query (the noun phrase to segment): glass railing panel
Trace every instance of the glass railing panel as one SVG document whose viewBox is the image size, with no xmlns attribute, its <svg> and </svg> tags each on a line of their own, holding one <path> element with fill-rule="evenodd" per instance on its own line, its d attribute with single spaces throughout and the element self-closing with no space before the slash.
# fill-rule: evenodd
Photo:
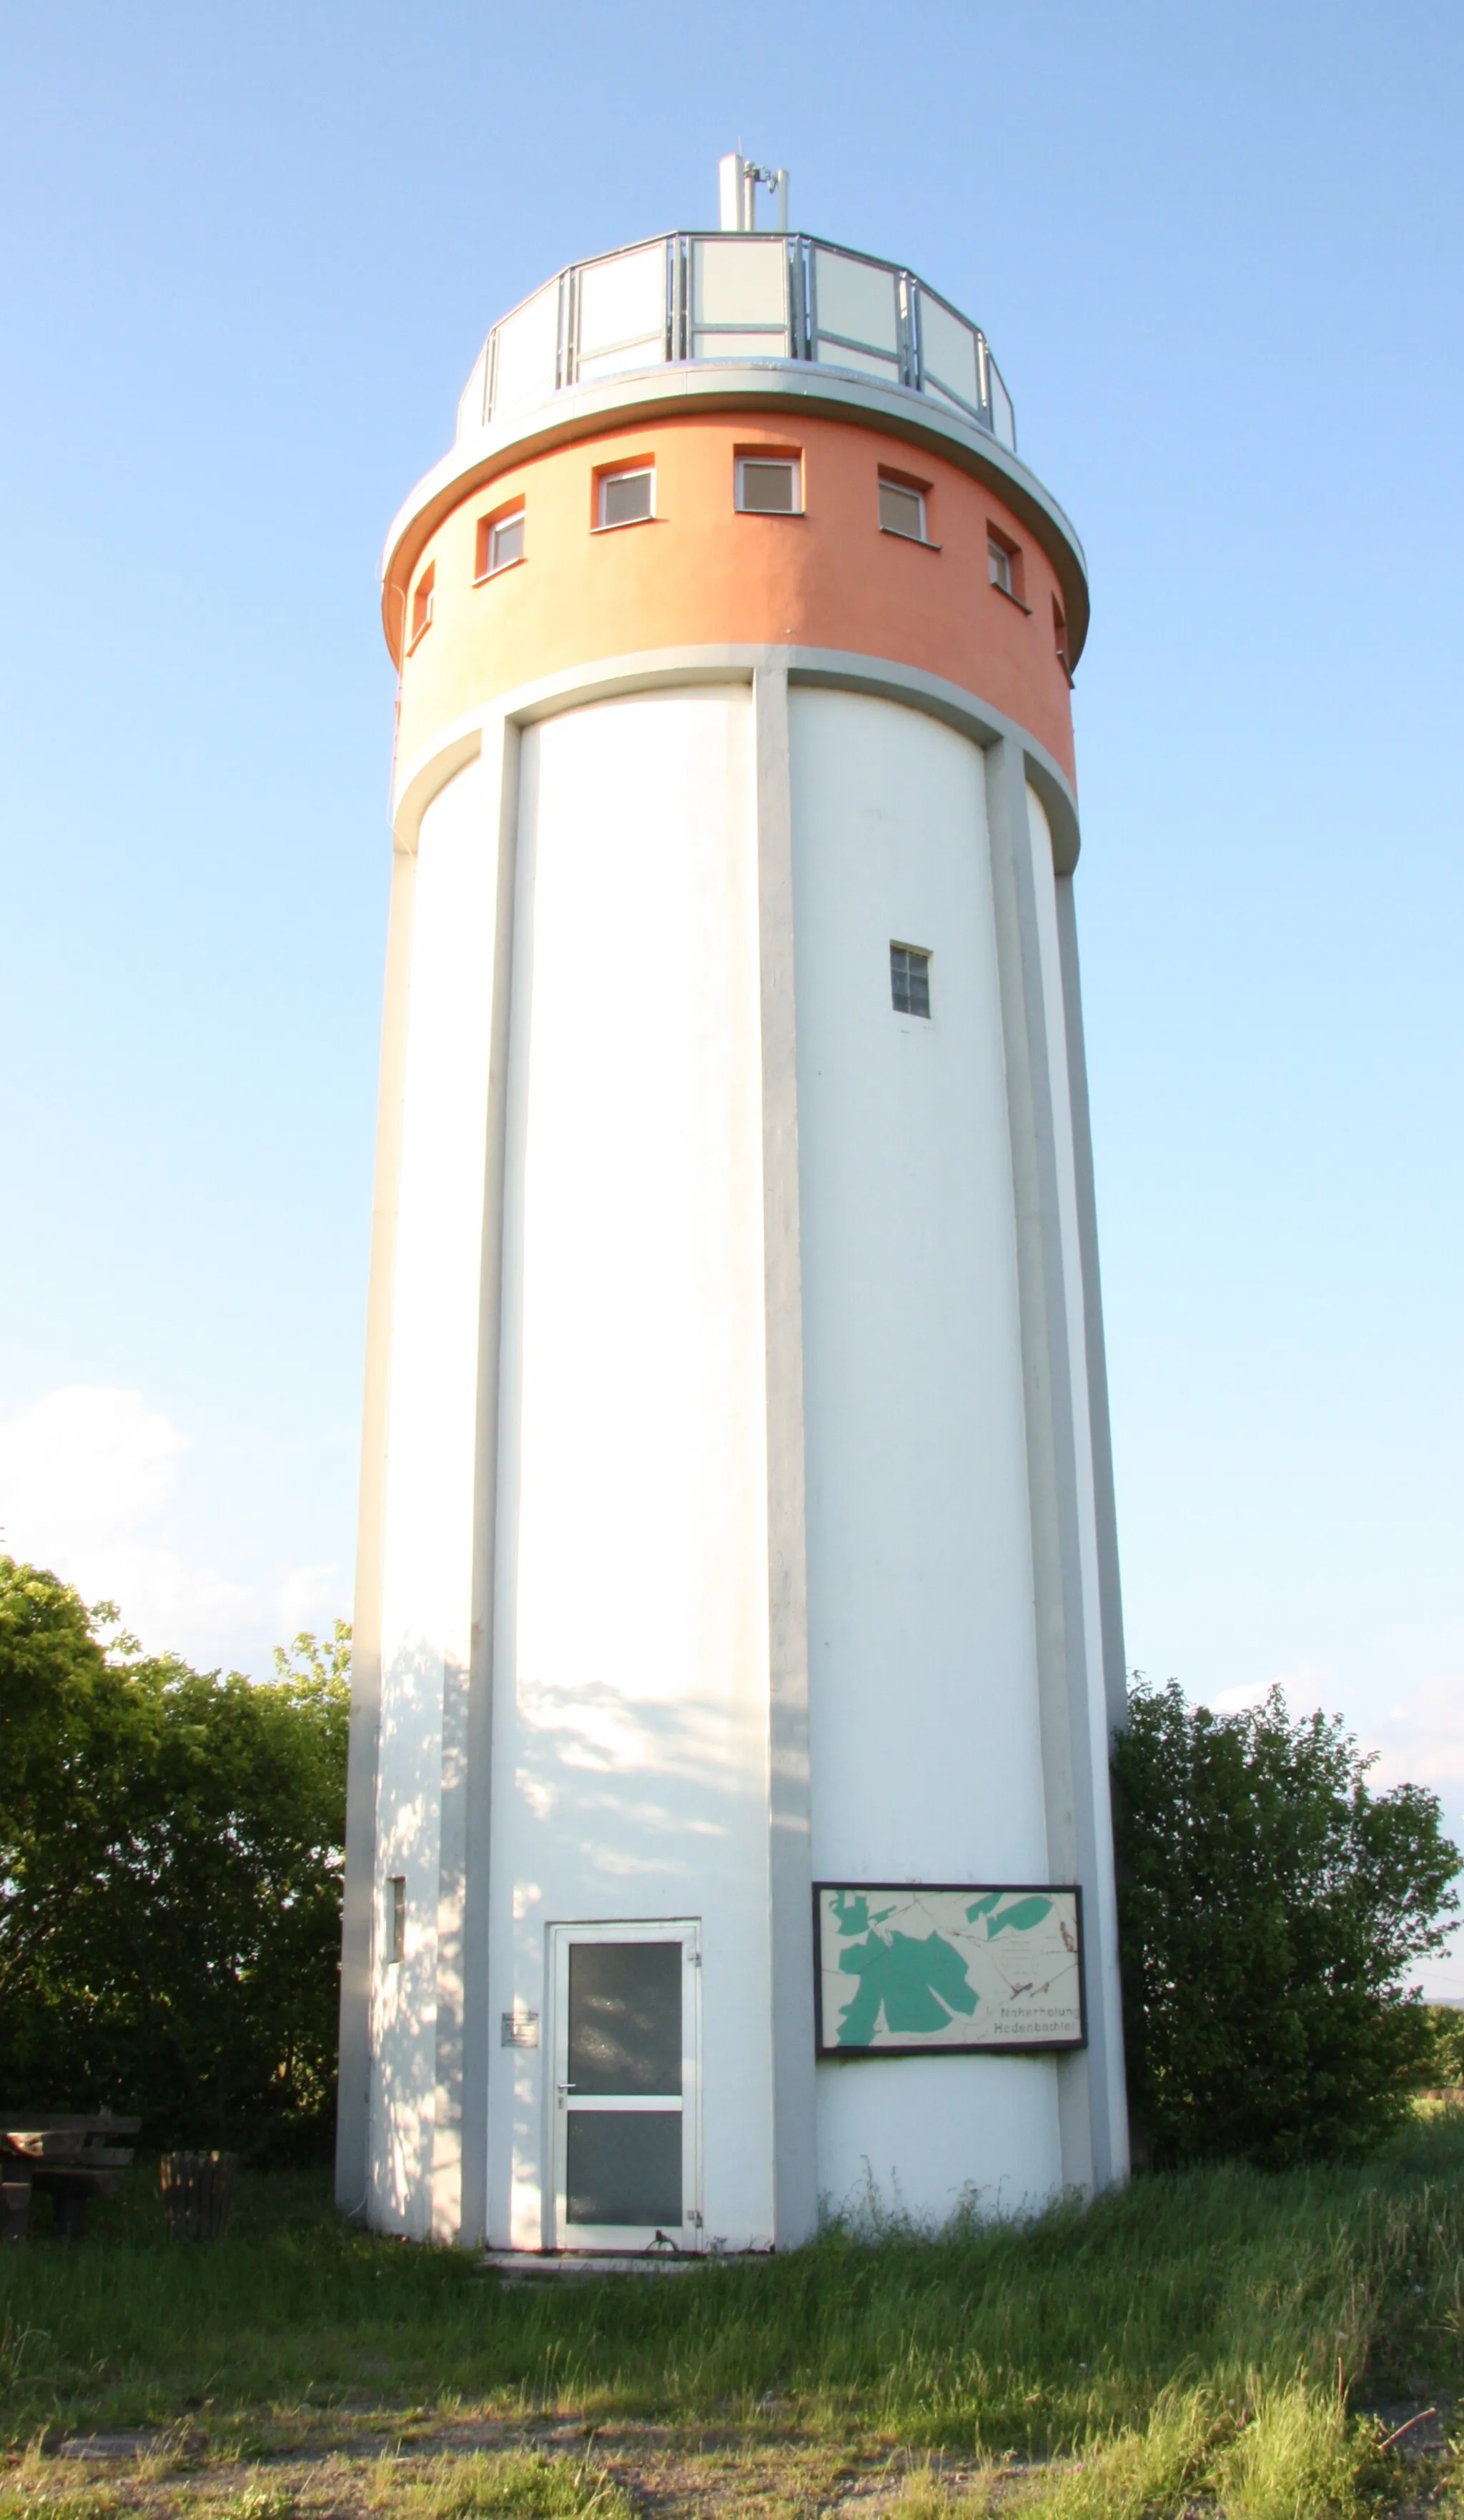
<svg viewBox="0 0 1464 2520">
<path fill-rule="evenodd" d="M 456 435 L 461 438 L 481 428 L 486 415 L 487 382 L 492 342 L 491 335 L 476 362 L 459 402 Z"/>
<path fill-rule="evenodd" d="M 974 418 L 984 418 L 976 328 L 921 287 L 918 292 L 920 381 L 923 386 L 966 409 Z"/>
<path fill-rule="evenodd" d="M 505 413 L 549 398 L 558 383 L 559 280 L 555 279 L 499 324 L 494 338 L 492 413 L 496 420 Z"/>
<path fill-rule="evenodd" d="M 821 333 L 817 338 L 815 356 L 823 364 L 876 377 L 889 383 L 902 382 L 899 357 L 881 355 Z"/>
<path fill-rule="evenodd" d="M 790 355 L 788 248 L 783 237 L 693 238 L 689 250 L 689 354 L 701 358 L 756 357 L 784 358 Z"/>
<path fill-rule="evenodd" d="M 639 342 L 623 343 L 610 350 L 587 357 L 581 356 L 577 364 L 576 382 L 586 382 L 620 373 L 648 369 L 663 363 L 666 355 L 664 334 L 659 333 Z"/>
<path fill-rule="evenodd" d="M 811 255 L 812 316 L 815 356 L 821 361 L 899 382 L 901 375 L 901 335 L 898 274 L 895 270 L 820 246 Z"/>
<path fill-rule="evenodd" d="M 652 245 L 578 267 L 576 272 L 574 375 L 583 380 L 656 363 L 666 356 L 667 299 L 667 248 L 662 239 Z"/>
<path fill-rule="evenodd" d="M 459 436 L 551 396 L 561 385 L 657 366 L 666 359 L 793 361 L 808 358 L 890 383 L 918 386 L 931 399 L 980 424 L 1015 451 L 1013 405 L 978 328 L 901 268 L 798 236 L 679 233 L 570 268 L 497 326 L 459 404 Z"/>
<path fill-rule="evenodd" d="M 988 353 L 986 362 L 992 405 L 992 428 L 998 440 L 1012 452 L 1016 452 L 1016 436 L 1013 405 L 996 363 Z"/>
<path fill-rule="evenodd" d="M 754 333 L 694 330 L 690 338 L 690 356 L 695 359 L 735 360 L 755 359 L 788 361 L 789 353 L 786 338 L 782 333 L 770 330 Z"/>
<path fill-rule="evenodd" d="M 924 397 L 940 404 L 959 417 L 985 428 L 991 426 L 984 414 L 968 405 L 964 400 L 948 392 L 933 381 L 927 380 L 918 387 Z"/>
</svg>

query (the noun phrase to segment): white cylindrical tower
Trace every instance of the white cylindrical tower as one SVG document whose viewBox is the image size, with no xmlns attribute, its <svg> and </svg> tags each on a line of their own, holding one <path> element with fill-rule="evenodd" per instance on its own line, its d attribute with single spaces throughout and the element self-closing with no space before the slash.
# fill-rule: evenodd
<svg viewBox="0 0 1464 2520">
<path fill-rule="evenodd" d="M 352 1720 L 337 2195 L 378 2228 L 520 2250 L 785 2247 L 867 2198 L 928 2220 L 1106 2184 L 1128 2166 L 1106 1752 L 1123 1701 L 1123 1660 L 1071 878 L 1078 853 L 1069 686 L 1087 624 L 1086 569 L 1073 527 L 1017 455 L 1010 403 L 982 333 L 905 268 L 750 222 L 761 170 L 733 167 L 727 233 L 676 233 L 566 270 L 494 329 L 464 394 L 456 441 L 394 520 L 384 557 L 384 628 L 401 675 Z"/>
</svg>

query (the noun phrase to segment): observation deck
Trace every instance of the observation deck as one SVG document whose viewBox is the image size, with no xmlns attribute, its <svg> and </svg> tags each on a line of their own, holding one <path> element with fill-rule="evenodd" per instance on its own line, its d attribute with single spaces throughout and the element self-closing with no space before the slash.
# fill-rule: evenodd
<svg viewBox="0 0 1464 2520">
<path fill-rule="evenodd" d="M 970 423 L 1015 454 L 1014 408 L 982 330 L 906 267 L 804 234 L 677 230 L 565 268 L 492 328 L 458 407 L 459 442 L 576 386 L 669 366 L 721 362 L 807 371 L 810 365 L 905 390 Z"/>
<path fill-rule="evenodd" d="M 720 229 L 681 228 L 566 266 L 492 327 L 459 402 L 453 445 L 418 483 L 391 522 L 381 560 L 381 612 L 387 646 L 398 664 L 405 651 L 408 590 L 424 549 L 456 506 L 515 467 L 610 428 L 731 411 L 779 415 L 785 428 L 801 429 L 818 414 L 857 424 L 950 461 L 987 486 L 1046 554 L 1057 576 L 1069 672 L 1082 654 L 1090 618 L 1086 561 L 1073 521 L 1017 451 L 1014 406 L 982 328 L 904 265 L 791 229 L 757 230 L 751 211 L 729 214 L 726 176 L 767 178 L 738 159 L 724 160 L 724 223 Z"/>
</svg>

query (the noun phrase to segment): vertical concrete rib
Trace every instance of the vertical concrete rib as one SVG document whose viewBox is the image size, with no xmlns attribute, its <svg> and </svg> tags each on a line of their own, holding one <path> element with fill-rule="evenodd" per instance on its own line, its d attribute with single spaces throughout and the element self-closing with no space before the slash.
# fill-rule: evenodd
<svg viewBox="0 0 1464 2520">
<path fill-rule="evenodd" d="M 987 754 L 987 780 L 1013 1173 L 1041 1714 L 1050 1877 L 1084 1885 L 1090 1987 L 1098 1976 L 1099 1953 L 1091 1947 L 1100 1914 L 1097 1800 L 1107 1792 L 1106 1777 L 1095 1776 L 1087 1697 L 1089 1661 L 1084 1610 L 1073 1372 L 1084 1366 L 1069 1350 L 1053 1098 L 1068 1082 L 1053 1076 L 1049 1058 L 1023 747 L 1006 737 Z M 1107 2100 L 1110 2028 L 1102 2002 L 1088 2003 L 1089 2048 L 1057 2061 L 1064 2184 L 1087 2191 L 1122 2173 Z"/>
<path fill-rule="evenodd" d="M 762 1044 L 770 1650 L 770 1733 L 769 1756 L 775 2193 L 775 2235 L 778 2247 L 796 2245 L 816 2228 L 818 2207 L 811 1895 L 808 1603 L 805 1504 L 804 1400 L 790 740 L 786 662 L 775 654 L 755 672 Z"/>
<path fill-rule="evenodd" d="M 436 2086 L 433 2120 L 432 2228 L 436 2238 L 473 2247 L 485 2238 L 487 2198 L 488 1975 L 487 1971 L 494 1582 L 499 1404 L 504 1148 L 516 832 L 517 730 L 500 717 L 484 726 L 481 756 L 487 811 L 482 843 L 495 857 L 493 934 L 484 978 L 492 993 L 484 1098 L 483 1174 L 472 1479 L 470 1604 L 466 1660 L 444 1668 L 436 2005 Z"/>
<path fill-rule="evenodd" d="M 1055 889 L 1084 1299 L 1106 1708 L 1110 1732 L 1122 1729 L 1127 1720 L 1127 1679 L 1105 1346 L 1103 1328 L 1093 1166 L 1075 907 L 1072 876 L 1057 876 Z"/>
<path fill-rule="evenodd" d="M 342 1930 L 335 2197 L 341 2212 L 364 2221 L 370 2184 L 371 1998 L 376 1892 L 376 1828 L 381 1676 L 381 1613 L 387 1420 L 401 1156 L 407 1025 L 417 860 L 414 850 L 393 850 L 383 1006 L 380 1080 L 370 1269 L 357 1569 L 355 1587 Z"/>
<path fill-rule="evenodd" d="M 438 1872 L 435 1949 L 434 2081 L 431 2132 L 430 2228 L 433 2239 L 449 2242 L 457 2238 L 462 2216 L 464 2023 L 466 1992 L 465 1908 L 469 1779 L 467 1760 L 471 1658 L 444 1659 L 441 1705 Z"/>
<path fill-rule="evenodd" d="M 467 1738 L 469 1792 L 466 1856 L 465 1931 L 466 1950 L 477 1957 L 465 1993 L 462 2188 L 459 2237 L 463 2245 L 478 2245 L 486 2239 L 490 1991 L 488 1975 L 492 1724 L 495 1624 L 494 1613 L 502 1334 L 504 1187 L 517 837 L 519 729 L 506 721 L 499 724 L 499 776 L 489 784 L 499 796 L 497 906 L 485 1169 L 471 1635 L 472 1654 Z M 484 762 L 490 758 L 495 731 L 484 728 Z"/>
</svg>

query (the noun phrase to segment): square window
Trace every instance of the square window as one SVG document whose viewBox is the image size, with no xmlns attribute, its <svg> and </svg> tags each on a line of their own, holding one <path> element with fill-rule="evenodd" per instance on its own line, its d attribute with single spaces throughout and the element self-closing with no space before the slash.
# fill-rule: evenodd
<svg viewBox="0 0 1464 2520">
<path fill-rule="evenodd" d="M 929 1019 L 931 1012 L 929 970 L 931 958 L 929 952 L 891 942 L 890 950 L 891 989 L 894 1012 Z"/>
<path fill-rule="evenodd" d="M 430 563 L 417 583 L 412 600 L 410 636 L 409 647 L 415 647 L 432 620 L 434 601 L 435 563 Z"/>
<path fill-rule="evenodd" d="M 918 489 L 881 474 L 878 483 L 879 522 L 883 530 L 920 541 L 926 541 L 925 495 Z"/>
<path fill-rule="evenodd" d="M 648 466 L 630 471 L 599 475 L 597 508 L 597 524 L 600 529 L 650 519 L 654 514 L 654 468 Z"/>
<path fill-rule="evenodd" d="M 387 1884 L 388 1900 L 387 1929 L 388 1935 L 388 1964 L 399 1965 L 405 1958 L 406 1897 L 406 1876 L 388 1876 Z"/>
<path fill-rule="evenodd" d="M 799 465 L 794 458 L 760 458 L 743 457 L 736 460 L 735 504 L 738 512 L 793 515 L 801 512 L 799 493 Z"/>
<path fill-rule="evenodd" d="M 480 580 L 524 558 L 525 510 L 520 508 L 496 519 L 485 518 L 478 522 L 475 579 Z"/>
</svg>

